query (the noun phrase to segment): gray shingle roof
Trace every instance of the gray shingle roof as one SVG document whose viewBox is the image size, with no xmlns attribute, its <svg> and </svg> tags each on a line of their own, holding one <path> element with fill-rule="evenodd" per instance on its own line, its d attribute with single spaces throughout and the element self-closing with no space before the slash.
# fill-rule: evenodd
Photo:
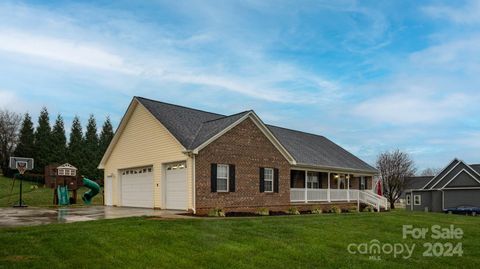
<svg viewBox="0 0 480 269">
<path fill-rule="evenodd" d="M 198 132 L 193 142 L 190 144 L 189 149 L 195 149 L 203 143 L 223 130 L 241 118 L 251 111 L 245 111 L 240 113 L 209 121 L 203 123 Z"/>
<path fill-rule="evenodd" d="M 134 97 L 156 118 L 166 127 L 169 131 L 186 149 L 190 150 L 194 149 L 229 126 L 242 117 L 252 111 L 246 111 L 236 114 L 228 116 L 161 102 L 141 97 Z M 332 167 L 349 169 L 370 172 L 377 172 L 377 170 L 333 142 L 322 136 L 292 130 L 270 125 L 266 125 L 278 140 L 294 158 L 299 164 L 323 167 Z"/>
<path fill-rule="evenodd" d="M 139 102 L 147 108 L 154 117 L 158 119 L 183 146 L 188 149 L 195 139 L 199 130 L 205 121 L 206 122 L 226 117 L 224 115 L 207 112 L 157 101 L 140 97 L 135 97 Z"/>
<path fill-rule="evenodd" d="M 477 172 L 480 173 L 480 164 L 473 164 L 469 165 L 469 166 Z"/>
<path fill-rule="evenodd" d="M 280 142 L 295 159 L 297 163 L 325 167 L 334 167 L 358 170 L 364 171 L 377 172 L 377 170 L 365 162 L 328 139 L 322 136 L 274 126 L 270 125 L 267 125 L 268 127 Z"/>
<path fill-rule="evenodd" d="M 405 178 L 405 190 L 414 189 L 420 189 L 424 187 L 434 176 L 416 176 L 412 177 L 409 177 Z"/>
</svg>

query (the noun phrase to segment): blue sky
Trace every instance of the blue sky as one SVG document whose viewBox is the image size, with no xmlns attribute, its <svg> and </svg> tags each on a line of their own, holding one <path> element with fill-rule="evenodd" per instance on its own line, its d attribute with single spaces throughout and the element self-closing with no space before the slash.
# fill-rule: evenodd
<svg viewBox="0 0 480 269">
<path fill-rule="evenodd" d="M 372 164 L 379 152 L 398 148 L 412 154 L 419 169 L 444 166 L 455 157 L 474 163 L 480 163 L 480 1 L 175 1 L 6 1 L 0 2 L 0 107 L 20 112 L 31 112 L 35 117 L 42 106 L 47 106 L 53 117 L 60 112 L 66 120 L 67 128 L 74 115 L 79 115 L 84 122 L 92 112 L 101 122 L 108 114 L 117 125 L 133 95 L 137 95 L 225 114 L 254 109 L 265 122 L 324 135 Z"/>
</svg>

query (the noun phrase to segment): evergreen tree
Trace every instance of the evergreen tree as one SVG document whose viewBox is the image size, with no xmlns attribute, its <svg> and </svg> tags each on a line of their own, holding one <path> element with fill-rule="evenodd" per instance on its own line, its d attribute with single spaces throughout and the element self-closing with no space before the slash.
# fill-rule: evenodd
<svg viewBox="0 0 480 269">
<path fill-rule="evenodd" d="M 102 128 L 99 139 L 99 155 L 96 163 L 99 164 L 109 145 L 114 136 L 113 127 L 112 125 L 109 117 L 107 117 L 102 127 Z M 99 170 L 99 178 L 103 178 L 103 171 Z"/>
<path fill-rule="evenodd" d="M 85 164 L 85 175 L 90 178 L 95 179 L 99 178 L 99 170 L 97 169 L 98 163 L 98 159 L 100 154 L 99 147 L 99 141 L 97 133 L 97 128 L 96 121 L 93 115 L 90 115 L 86 128 L 85 141 L 85 157 L 87 161 Z"/>
<path fill-rule="evenodd" d="M 62 164 L 66 162 L 66 150 L 67 144 L 63 119 L 61 115 L 58 115 L 58 116 L 52 130 L 51 138 L 52 142 L 52 161 L 57 163 Z"/>
<path fill-rule="evenodd" d="M 29 114 L 27 112 L 24 117 L 20 131 L 19 137 L 19 141 L 15 150 L 14 155 L 20 157 L 37 158 L 34 155 L 35 151 L 34 144 L 35 139 L 33 123 Z"/>
<path fill-rule="evenodd" d="M 108 147 L 114 135 L 113 128 L 109 117 L 107 117 L 102 127 L 102 130 L 100 135 L 99 142 L 100 159 L 102 158 Z"/>
<path fill-rule="evenodd" d="M 49 119 L 49 115 L 46 107 L 43 107 L 40 113 L 38 120 L 38 125 L 35 132 L 35 140 L 34 144 L 35 152 L 35 164 L 34 171 L 38 173 L 44 173 L 44 167 L 50 163 L 52 155 L 51 156 L 52 151 L 51 134 L 51 129 Z"/>
<path fill-rule="evenodd" d="M 84 168 L 83 167 L 85 162 L 84 157 L 84 141 L 82 127 L 78 116 L 75 116 L 73 120 L 71 129 L 67 155 L 68 162 L 79 169 L 78 173 L 82 174 Z"/>
</svg>

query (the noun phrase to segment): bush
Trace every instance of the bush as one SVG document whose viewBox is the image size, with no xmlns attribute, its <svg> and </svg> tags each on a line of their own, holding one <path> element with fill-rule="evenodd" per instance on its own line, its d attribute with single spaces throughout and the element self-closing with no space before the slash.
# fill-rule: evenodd
<svg viewBox="0 0 480 269">
<path fill-rule="evenodd" d="M 316 207 L 312 209 L 311 212 L 313 214 L 322 214 L 323 212 L 324 211 L 320 208 Z"/>
<path fill-rule="evenodd" d="M 357 213 L 358 212 L 357 207 L 358 206 L 354 206 L 350 207 L 347 211 L 349 213 Z"/>
<path fill-rule="evenodd" d="M 290 207 L 287 211 L 286 213 L 290 215 L 300 215 L 300 214 L 299 210 L 295 207 Z"/>
<path fill-rule="evenodd" d="M 224 213 L 223 209 L 219 208 L 214 208 L 216 209 L 212 209 L 208 212 L 208 216 L 211 217 L 225 217 L 225 211 Z"/>
<path fill-rule="evenodd" d="M 265 216 L 269 216 L 270 214 L 269 210 L 266 208 L 262 208 L 258 209 L 255 213 L 256 215 Z"/>
<path fill-rule="evenodd" d="M 332 213 L 338 214 L 342 212 L 340 208 L 336 206 L 332 206 L 330 210 L 331 214 Z"/>
<path fill-rule="evenodd" d="M 369 206 L 371 205 L 367 206 L 363 209 L 363 212 L 374 212 L 374 210 L 373 206 Z"/>
</svg>

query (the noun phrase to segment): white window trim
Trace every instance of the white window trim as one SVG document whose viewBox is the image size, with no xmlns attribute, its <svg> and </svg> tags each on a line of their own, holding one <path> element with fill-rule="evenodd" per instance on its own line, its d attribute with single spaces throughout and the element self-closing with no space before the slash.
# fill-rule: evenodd
<svg viewBox="0 0 480 269">
<path fill-rule="evenodd" d="M 272 168 L 264 168 L 264 192 L 270 193 L 274 192 L 274 169 Z M 266 190 L 265 186 L 266 186 L 265 182 L 267 181 L 271 182 L 271 190 Z M 271 179 L 267 179 L 266 176 L 267 169 L 269 171 L 271 171 Z"/>
<path fill-rule="evenodd" d="M 410 205 L 411 203 L 411 196 L 412 195 L 408 194 L 406 196 L 406 205 Z"/>
<path fill-rule="evenodd" d="M 217 164 L 217 190 L 215 191 L 220 192 L 229 192 L 229 165 L 225 164 Z M 218 179 L 226 179 L 226 190 L 219 190 L 218 187 Z M 220 166 L 225 167 L 226 167 L 226 177 L 219 177 L 219 175 L 218 171 Z"/>
<path fill-rule="evenodd" d="M 308 173 L 312 173 L 311 172 L 307 172 L 307 187 L 309 189 L 320 189 L 320 178 L 317 176 L 319 175 L 309 176 Z M 318 184 L 317 185 L 317 188 L 314 187 L 314 183 Z M 316 180 L 313 180 L 313 178 L 316 178 Z"/>
<path fill-rule="evenodd" d="M 421 205 L 421 195 L 414 195 L 414 202 L 413 200 L 414 204 L 415 205 Z M 418 202 L 417 204 L 417 199 L 416 199 L 418 196 Z"/>
</svg>

